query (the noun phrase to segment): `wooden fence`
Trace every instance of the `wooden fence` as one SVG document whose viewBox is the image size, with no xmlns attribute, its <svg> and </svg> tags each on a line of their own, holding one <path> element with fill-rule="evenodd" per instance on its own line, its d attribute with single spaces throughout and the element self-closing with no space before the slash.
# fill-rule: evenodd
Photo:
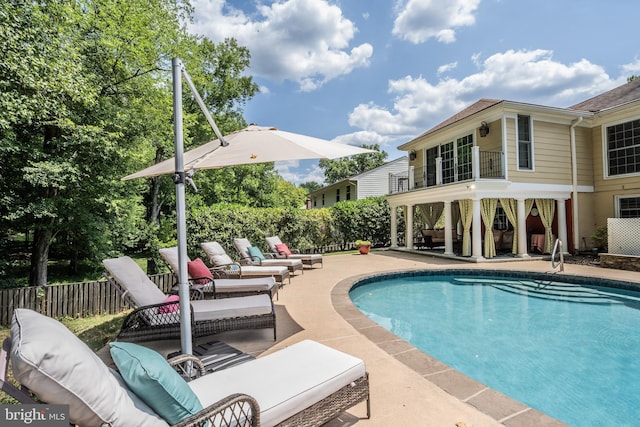
<svg viewBox="0 0 640 427">
<path fill-rule="evenodd" d="M 0 290 L 0 326 L 10 326 L 14 308 L 28 308 L 53 318 L 57 318 L 66 316 L 73 317 L 80 317 L 101 314 L 111 314 L 121 312 L 124 308 L 121 297 L 114 287 L 105 280 L 99 281 L 32 287 L 5 289 Z M 172 274 L 167 273 L 149 276 L 151 280 L 158 285 L 163 292 L 167 293 L 174 284 L 174 278 Z"/>
</svg>

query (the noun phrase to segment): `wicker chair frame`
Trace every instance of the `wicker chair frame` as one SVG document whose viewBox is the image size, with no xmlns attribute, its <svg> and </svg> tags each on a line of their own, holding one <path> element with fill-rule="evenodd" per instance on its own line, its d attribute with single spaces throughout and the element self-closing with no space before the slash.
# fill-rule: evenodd
<svg viewBox="0 0 640 427">
<path fill-rule="evenodd" d="M 138 307 L 136 303 L 119 283 L 108 275 L 107 279 L 121 295 L 125 304 L 135 309 L 125 317 L 120 331 L 115 340 L 130 341 L 148 341 L 180 338 L 181 334 L 180 321 L 180 314 L 177 310 L 162 314 L 159 313 L 159 308 L 176 304 L 175 302 L 165 302 L 142 307 Z M 193 308 L 191 312 L 191 323 L 192 337 L 195 338 L 227 331 L 249 329 L 273 329 L 274 340 L 276 340 L 276 321 L 275 308 L 271 299 L 271 312 L 266 314 L 258 315 L 231 317 L 211 320 L 199 321 L 194 321 Z M 202 295 L 198 290 L 191 289 L 192 296 Z"/>
</svg>

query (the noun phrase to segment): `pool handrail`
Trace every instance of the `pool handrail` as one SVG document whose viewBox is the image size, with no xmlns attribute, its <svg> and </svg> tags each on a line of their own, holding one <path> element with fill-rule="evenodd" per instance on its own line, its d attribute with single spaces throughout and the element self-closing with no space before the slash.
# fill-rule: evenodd
<svg viewBox="0 0 640 427">
<path fill-rule="evenodd" d="M 556 240 L 552 254 L 551 259 L 551 264 L 553 269 L 555 270 L 556 268 L 555 259 L 556 253 L 559 247 L 559 267 L 560 267 L 559 271 L 562 272 L 564 271 L 564 267 L 563 246 L 562 242 L 560 239 L 556 239 Z"/>
</svg>

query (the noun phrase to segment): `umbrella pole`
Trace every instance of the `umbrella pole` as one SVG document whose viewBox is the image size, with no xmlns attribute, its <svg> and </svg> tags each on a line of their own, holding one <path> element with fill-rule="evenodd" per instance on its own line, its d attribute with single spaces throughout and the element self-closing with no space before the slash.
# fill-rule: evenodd
<svg viewBox="0 0 640 427">
<path fill-rule="evenodd" d="M 180 303 L 181 333 L 181 346 L 183 354 L 192 354 L 192 337 L 187 262 L 186 220 L 185 185 L 186 178 L 184 170 L 183 149 L 182 106 L 182 81 L 181 77 L 182 63 L 178 58 L 173 58 L 172 63 L 173 91 L 174 126 L 175 164 L 175 173 L 174 177 L 176 196 L 177 233 L 178 249 L 178 259 L 179 263 L 178 280 Z"/>
</svg>

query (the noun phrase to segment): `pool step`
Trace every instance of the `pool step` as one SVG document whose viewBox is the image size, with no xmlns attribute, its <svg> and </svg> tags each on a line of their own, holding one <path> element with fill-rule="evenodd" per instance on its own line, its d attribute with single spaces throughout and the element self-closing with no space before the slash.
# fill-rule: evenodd
<svg viewBox="0 0 640 427">
<path fill-rule="evenodd" d="M 548 281 L 525 279 L 477 278 L 454 278 L 454 283 L 465 285 L 480 285 L 491 286 L 500 290 L 516 294 L 545 299 L 595 304 L 631 304 L 640 306 L 640 298 L 633 296 L 604 291 L 600 289 L 590 288 L 574 284 Z"/>
</svg>

